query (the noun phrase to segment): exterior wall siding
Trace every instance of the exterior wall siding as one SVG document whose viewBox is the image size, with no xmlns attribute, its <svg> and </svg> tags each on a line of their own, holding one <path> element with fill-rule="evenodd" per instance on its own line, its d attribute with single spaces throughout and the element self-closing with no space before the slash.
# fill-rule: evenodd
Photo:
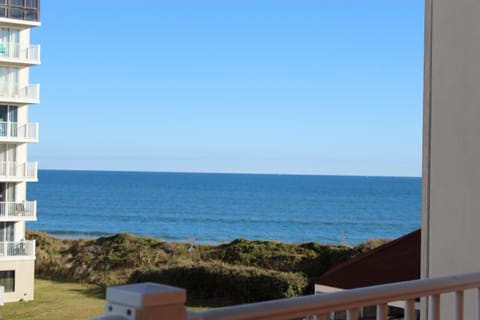
<svg viewBox="0 0 480 320">
<path fill-rule="evenodd" d="M 477 253 L 480 237 L 478 230 L 480 222 L 480 65 L 477 61 L 480 56 L 480 2 L 473 0 L 427 0 L 426 4 L 425 81 L 425 111 L 423 173 L 423 216 L 422 229 L 423 247 L 422 276 L 426 278 L 471 272 L 480 270 L 480 257 Z M 442 319 L 453 319 L 452 301 L 442 301 Z M 474 319 L 473 295 L 467 295 L 465 319 Z"/>
<path fill-rule="evenodd" d="M 34 300 L 34 260 L 6 261 L 0 261 L 0 270 L 15 270 L 15 292 L 4 292 L 4 302 L 25 301 Z"/>
</svg>

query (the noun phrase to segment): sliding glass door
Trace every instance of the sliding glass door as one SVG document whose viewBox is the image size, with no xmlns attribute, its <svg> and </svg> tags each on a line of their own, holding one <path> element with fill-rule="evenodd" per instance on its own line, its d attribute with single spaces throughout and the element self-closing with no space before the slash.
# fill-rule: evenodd
<svg viewBox="0 0 480 320">
<path fill-rule="evenodd" d="M 4 56 L 19 58 L 20 56 L 19 29 L 8 28 L 0 28 L 0 55 L 6 55 Z"/>
<path fill-rule="evenodd" d="M 18 69 L 13 67 L 5 67 L 1 66 L 0 69 L 0 96 L 9 97 L 16 97 L 18 94 Z"/>
<path fill-rule="evenodd" d="M 0 105 L 0 136 L 5 136 L 16 137 L 18 129 L 17 122 L 17 106 Z"/>
</svg>

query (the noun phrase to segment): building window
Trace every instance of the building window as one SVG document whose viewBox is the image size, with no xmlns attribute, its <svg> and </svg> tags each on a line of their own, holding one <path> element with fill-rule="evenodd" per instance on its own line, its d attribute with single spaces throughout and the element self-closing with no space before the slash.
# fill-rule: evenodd
<svg viewBox="0 0 480 320">
<path fill-rule="evenodd" d="M 11 18 L 19 19 L 23 19 L 23 10 L 19 9 L 12 9 L 14 8 L 10 9 L 10 14 Z"/>
<path fill-rule="evenodd" d="M 24 4 L 23 5 L 23 0 L 11 0 L 11 4 L 17 6 L 23 6 Z"/>
<path fill-rule="evenodd" d="M 36 0 L 27 0 L 26 3 L 26 7 L 29 8 L 38 8 L 38 1 Z"/>
<path fill-rule="evenodd" d="M 0 242 L 13 242 L 14 240 L 14 235 L 15 223 L 13 222 L 0 222 Z"/>
<path fill-rule="evenodd" d="M 0 96 L 12 97 L 18 95 L 19 91 L 18 84 L 18 69 L 13 67 L 8 67 L 0 66 Z"/>
<path fill-rule="evenodd" d="M 15 271 L 11 270 L 12 271 L 0 271 L 0 286 L 4 286 L 4 292 L 14 292 L 15 290 Z"/>
<path fill-rule="evenodd" d="M 0 17 L 34 21 L 39 21 L 40 9 L 40 0 L 0 0 Z"/>
<path fill-rule="evenodd" d="M 33 21 L 37 21 L 38 19 L 38 12 L 35 10 L 25 10 L 25 20 Z"/>
</svg>

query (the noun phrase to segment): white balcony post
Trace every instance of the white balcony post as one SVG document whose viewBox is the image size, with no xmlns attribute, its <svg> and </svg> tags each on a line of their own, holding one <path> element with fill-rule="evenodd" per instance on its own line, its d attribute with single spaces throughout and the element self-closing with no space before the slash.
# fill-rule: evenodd
<svg viewBox="0 0 480 320">
<path fill-rule="evenodd" d="M 34 258 L 36 255 L 36 240 L 32 240 L 31 254 Z"/>
<path fill-rule="evenodd" d="M 379 320 L 387 320 L 388 318 L 388 305 L 386 304 L 378 304 L 376 308 L 376 319 Z"/>
<path fill-rule="evenodd" d="M 434 294 L 436 295 L 431 296 L 430 307 L 431 307 L 430 312 L 431 310 L 431 319 L 434 320 L 440 320 L 440 295 L 438 294 Z"/>
<path fill-rule="evenodd" d="M 105 307 L 105 316 L 93 319 L 100 320 L 114 319 L 137 320 L 187 320 L 187 313 L 184 305 L 186 300 L 186 291 L 180 288 L 152 283 L 140 283 L 138 284 L 132 284 L 107 288 L 107 293 L 106 295 L 107 303 Z"/>
<path fill-rule="evenodd" d="M 347 310 L 347 320 L 358 320 L 359 316 L 359 310 L 355 308 L 353 309 L 351 309 Z"/>
<path fill-rule="evenodd" d="M 480 288 L 478 288 L 476 289 L 477 295 L 476 304 L 477 314 L 476 314 L 477 316 L 477 320 L 480 320 Z"/>
<path fill-rule="evenodd" d="M 31 174 L 34 179 L 38 179 L 38 162 L 34 162 L 33 165 L 33 172 Z"/>
<path fill-rule="evenodd" d="M 405 320 L 415 320 L 415 301 L 414 299 L 410 299 L 405 302 Z"/>
</svg>

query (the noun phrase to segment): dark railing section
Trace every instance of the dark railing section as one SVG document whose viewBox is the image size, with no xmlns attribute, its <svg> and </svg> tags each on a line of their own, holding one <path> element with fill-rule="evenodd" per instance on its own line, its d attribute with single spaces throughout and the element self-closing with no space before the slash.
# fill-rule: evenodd
<svg viewBox="0 0 480 320">
<path fill-rule="evenodd" d="M 40 0 L 0 0 L 0 17 L 16 19 L 28 21 L 40 21 Z"/>
</svg>

